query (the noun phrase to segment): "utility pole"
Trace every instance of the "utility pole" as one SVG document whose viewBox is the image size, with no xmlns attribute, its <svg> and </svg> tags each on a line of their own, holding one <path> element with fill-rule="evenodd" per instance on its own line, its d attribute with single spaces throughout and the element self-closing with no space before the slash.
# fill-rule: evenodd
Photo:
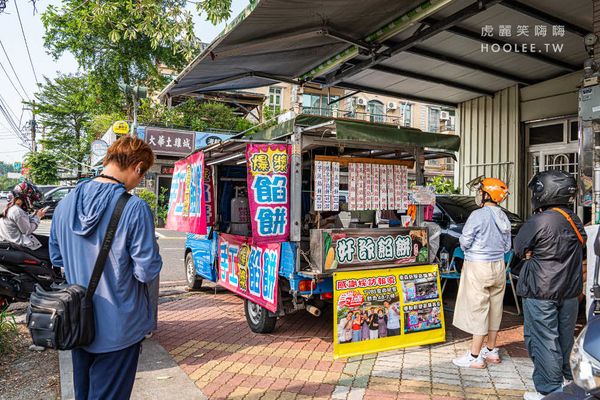
<svg viewBox="0 0 600 400">
<path fill-rule="evenodd" d="M 32 104 L 32 119 L 30 123 L 31 127 L 31 134 L 32 152 L 36 152 L 37 151 L 36 138 L 36 127 L 35 110 L 35 101 L 33 101 Z"/>
</svg>

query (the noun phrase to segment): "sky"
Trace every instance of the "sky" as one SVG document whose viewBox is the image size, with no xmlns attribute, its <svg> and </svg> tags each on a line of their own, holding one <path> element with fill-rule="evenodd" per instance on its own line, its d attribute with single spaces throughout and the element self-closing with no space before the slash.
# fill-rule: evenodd
<svg viewBox="0 0 600 400">
<path fill-rule="evenodd" d="M 67 73 L 73 73 L 78 71 L 77 63 L 71 55 L 67 54 L 58 60 L 47 54 L 43 46 L 44 29 L 40 17 L 41 13 L 50 5 L 60 5 L 62 1 L 52 0 L 36 0 L 37 11 L 34 15 L 34 8 L 30 0 L 7 0 L 5 12 L 0 14 L 0 40 L 23 87 L 18 82 L 4 53 L 0 46 L 0 63 L 6 70 L 17 89 L 15 90 L 1 67 L 0 70 L 0 96 L 7 104 L 17 122 L 21 121 L 21 127 L 31 118 L 31 112 L 23 109 L 22 98 L 32 97 L 37 89 L 34 71 L 39 81 L 43 82 L 43 76 L 51 78 L 56 77 L 58 72 Z M 0 161 L 11 163 L 22 160 L 28 150 L 22 146 L 21 142 L 11 130 L 5 118 L 0 113 Z M 196 36 L 204 42 L 211 42 L 224 28 L 225 22 L 215 26 L 200 16 L 196 16 L 195 21 Z M 248 0 L 232 0 L 232 10 L 231 19 L 238 15 L 248 3 Z M 33 65 L 33 70 L 29 59 L 15 6 L 18 7 Z"/>
</svg>

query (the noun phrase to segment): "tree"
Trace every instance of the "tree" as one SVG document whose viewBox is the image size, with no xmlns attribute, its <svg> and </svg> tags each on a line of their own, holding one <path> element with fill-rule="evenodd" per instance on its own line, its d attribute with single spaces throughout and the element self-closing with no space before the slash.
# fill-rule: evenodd
<svg viewBox="0 0 600 400">
<path fill-rule="evenodd" d="M 33 182 L 37 184 L 55 184 L 59 181 L 58 172 L 58 162 L 56 157 L 49 152 L 44 150 L 44 151 L 28 153 L 25 157 L 25 165 L 29 170 L 29 175 Z"/>
<path fill-rule="evenodd" d="M 50 5 L 41 17 L 45 28 L 44 44 L 51 54 L 57 59 L 65 52 L 72 52 L 80 67 L 88 72 L 93 83 L 91 88 L 98 97 L 100 104 L 105 107 L 105 111 L 120 111 L 123 96 L 117 87 L 119 83 L 133 85 L 142 84 L 152 89 L 162 88 L 167 81 L 158 70 L 161 66 L 171 69 L 179 70 L 200 51 L 200 43 L 193 31 L 194 25 L 191 12 L 186 8 L 188 0 L 64 0 L 61 9 Z M 208 20 L 215 24 L 228 18 L 230 14 L 231 0 L 205 0 L 194 2 L 197 12 L 206 14 Z M 129 105 L 132 99 L 126 99 Z"/>
<path fill-rule="evenodd" d="M 143 101 L 139 111 L 139 120 L 141 124 L 151 125 L 155 124 L 184 128 L 197 131 L 203 131 L 209 128 L 239 132 L 250 128 L 254 125 L 246 119 L 235 114 L 232 108 L 222 103 L 200 103 L 191 99 L 175 107 L 170 107 L 160 104 L 156 104 L 149 101 Z"/>
<path fill-rule="evenodd" d="M 96 138 L 86 129 L 92 118 L 92 111 L 95 105 L 93 96 L 89 89 L 89 81 L 87 75 L 60 75 L 53 81 L 47 78 L 40 88 L 39 92 L 35 94 L 36 101 L 30 104 L 34 109 L 45 131 L 44 138 L 39 142 L 43 144 L 44 149 L 53 154 L 60 160 L 60 164 L 66 168 L 76 172 L 79 179 L 82 174 L 82 165 L 89 155 L 91 142 Z"/>
<path fill-rule="evenodd" d="M 456 194 L 460 192 L 454 187 L 454 181 L 440 176 L 435 176 L 428 182 L 428 186 L 433 186 L 435 189 L 435 193 L 440 194 Z"/>
</svg>

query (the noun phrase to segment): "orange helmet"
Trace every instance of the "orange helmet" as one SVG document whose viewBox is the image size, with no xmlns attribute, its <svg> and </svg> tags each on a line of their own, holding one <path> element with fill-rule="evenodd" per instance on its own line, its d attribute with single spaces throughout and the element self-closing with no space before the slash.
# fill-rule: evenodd
<svg viewBox="0 0 600 400">
<path fill-rule="evenodd" d="M 499 203 L 506 199 L 509 193 L 507 184 L 500 179 L 481 176 L 469 182 L 467 185 L 471 190 L 475 190 L 487 193 L 492 201 L 496 203 Z"/>
</svg>

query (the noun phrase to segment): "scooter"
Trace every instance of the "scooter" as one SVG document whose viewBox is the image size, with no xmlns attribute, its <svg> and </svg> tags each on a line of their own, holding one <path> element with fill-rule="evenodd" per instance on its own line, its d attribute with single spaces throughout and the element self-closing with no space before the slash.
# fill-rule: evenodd
<svg viewBox="0 0 600 400">
<path fill-rule="evenodd" d="M 570 363 L 573 375 L 573 383 L 564 388 L 563 393 L 553 393 L 543 398 L 550 400 L 583 400 L 600 399 L 600 284 L 599 280 L 600 274 L 600 257 L 597 256 L 594 273 L 594 283 L 592 289 L 594 300 L 590 309 L 590 314 L 588 319 L 588 323 L 576 339 L 570 357 Z"/>
<path fill-rule="evenodd" d="M 16 249 L 7 243 L 3 242 L 0 245 L 0 310 L 6 308 L 10 303 L 18 301 L 28 301 L 31 294 L 34 290 L 36 284 L 41 285 L 44 289 L 49 290 L 53 284 L 58 284 L 63 282 L 61 270 L 53 267 L 49 261 L 40 259 L 23 251 Z"/>
</svg>

